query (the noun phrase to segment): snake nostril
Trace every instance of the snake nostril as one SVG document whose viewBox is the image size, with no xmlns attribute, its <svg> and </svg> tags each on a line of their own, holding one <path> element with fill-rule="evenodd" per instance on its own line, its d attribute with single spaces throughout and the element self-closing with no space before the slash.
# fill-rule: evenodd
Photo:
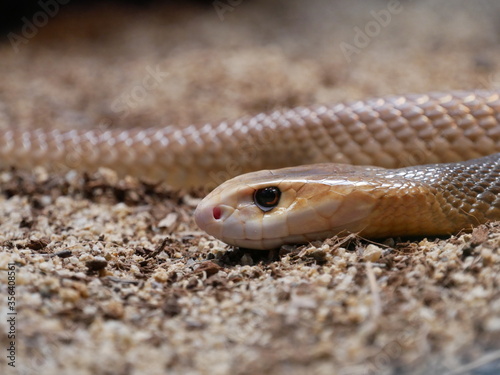
<svg viewBox="0 0 500 375">
<path fill-rule="evenodd" d="M 217 206 L 213 208 L 213 216 L 215 220 L 219 220 L 220 219 L 222 215 L 222 211 L 220 207 Z"/>
</svg>

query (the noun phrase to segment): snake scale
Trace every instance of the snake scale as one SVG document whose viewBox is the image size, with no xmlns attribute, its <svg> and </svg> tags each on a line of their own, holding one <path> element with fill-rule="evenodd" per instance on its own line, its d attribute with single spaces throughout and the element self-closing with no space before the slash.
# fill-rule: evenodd
<svg viewBox="0 0 500 375">
<path fill-rule="evenodd" d="M 340 233 L 355 232 L 370 237 L 398 235 L 435 235 L 452 233 L 490 220 L 500 220 L 500 155 L 500 102 L 500 90 L 479 90 L 394 96 L 330 105 L 321 105 L 282 110 L 228 122 L 183 127 L 143 128 L 127 130 L 2 130 L 0 134 L 0 167 L 32 168 L 38 164 L 52 169 L 69 168 L 84 171 L 105 167 L 140 178 L 162 180 L 174 187 L 208 186 L 215 189 L 199 204 L 194 218 L 202 229 L 229 244 L 258 249 L 268 249 L 287 243 L 301 243 L 324 238 Z M 295 165 L 299 167 L 274 170 Z"/>
</svg>

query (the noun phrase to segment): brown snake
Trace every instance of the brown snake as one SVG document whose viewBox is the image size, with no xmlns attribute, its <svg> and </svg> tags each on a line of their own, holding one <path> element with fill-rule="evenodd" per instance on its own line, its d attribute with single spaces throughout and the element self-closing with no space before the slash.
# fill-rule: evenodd
<svg viewBox="0 0 500 375">
<path fill-rule="evenodd" d="M 487 221 L 500 219 L 500 164 L 498 155 L 465 162 L 459 162 L 500 152 L 500 91 L 472 91 L 389 97 L 329 106 L 300 107 L 213 125 L 101 131 L 95 130 L 4 130 L 0 135 L 0 162 L 3 167 L 31 168 L 36 165 L 91 171 L 99 167 L 111 168 L 122 174 L 164 181 L 175 187 L 206 185 L 214 186 L 235 175 L 256 170 L 307 164 L 331 162 L 397 168 L 430 163 L 452 163 L 395 169 L 347 166 L 338 164 L 305 166 L 274 171 L 261 171 L 234 178 L 218 187 L 201 202 L 194 216 L 201 229 L 230 244 L 264 249 L 292 243 L 321 239 L 343 232 L 355 232 L 372 237 L 395 235 L 432 235 L 452 233 Z"/>
</svg>

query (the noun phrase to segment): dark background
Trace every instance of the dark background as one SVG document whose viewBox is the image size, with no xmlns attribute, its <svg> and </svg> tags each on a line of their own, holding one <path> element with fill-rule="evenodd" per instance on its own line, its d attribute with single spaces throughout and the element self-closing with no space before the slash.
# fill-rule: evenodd
<svg viewBox="0 0 500 375">
<path fill-rule="evenodd" d="M 41 9 L 40 3 L 48 4 L 58 0 L 40 0 L 36 1 L 20 0 L 9 0 L 0 2 L 0 32 L 4 37 L 8 32 L 12 31 L 16 32 L 22 25 L 22 17 L 29 16 Z M 140 8 L 144 8 L 159 3 L 168 3 L 173 4 L 178 3 L 187 4 L 185 3 L 198 4 L 201 6 L 211 6 L 212 1 L 206 0 L 165 1 L 143 0 L 119 0 L 103 2 L 104 1 L 84 0 L 71 0 L 63 7 L 74 8 L 88 8 L 94 5 L 103 3 L 112 5 L 117 3 L 126 4 Z"/>
</svg>

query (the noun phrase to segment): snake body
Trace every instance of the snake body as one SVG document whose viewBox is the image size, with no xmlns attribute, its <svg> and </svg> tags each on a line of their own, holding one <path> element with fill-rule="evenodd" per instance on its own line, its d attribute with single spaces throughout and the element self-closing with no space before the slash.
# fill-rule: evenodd
<svg viewBox="0 0 500 375">
<path fill-rule="evenodd" d="M 0 132 L 0 167 L 31 168 L 38 164 L 52 169 L 67 168 L 89 171 L 104 167 L 141 178 L 163 180 L 175 188 L 202 185 L 214 187 L 233 176 L 256 170 L 282 168 L 287 166 L 331 162 L 335 165 L 318 165 L 253 173 L 228 181 L 212 192 L 198 207 L 195 218 L 202 229 L 231 244 L 256 248 L 267 248 L 286 243 L 321 239 L 345 230 L 360 232 L 368 236 L 453 233 L 465 227 L 500 218 L 497 206 L 498 182 L 498 156 L 479 158 L 500 152 L 500 91 L 482 90 L 385 97 L 328 106 L 322 105 L 277 111 L 228 122 L 194 125 L 183 128 L 173 127 L 120 130 L 25 130 L 8 129 Z M 252 204 L 250 196 L 261 187 L 273 185 L 282 188 L 281 204 L 294 195 L 294 214 L 278 208 L 253 216 L 247 212 L 238 222 L 237 215 L 242 208 Z M 340 164 L 372 165 L 390 169 L 349 167 Z M 349 206 L 339 201 L 340 195 L 345 197 L 359 206 Z M 336 202 L 337 211 L 320 199 Z M 343 217 L 357 225 L 339 221 L 338 217 Z M 370 187 L 377 186 L 368 198 L 367 193 Z M 366 217 L 376 218 L 377 222 L 367 222 Z M 285 223 L 277 225 L 273 218 Z M 423 164 L 432 165 L 403 168 Z"/>
</svg>

